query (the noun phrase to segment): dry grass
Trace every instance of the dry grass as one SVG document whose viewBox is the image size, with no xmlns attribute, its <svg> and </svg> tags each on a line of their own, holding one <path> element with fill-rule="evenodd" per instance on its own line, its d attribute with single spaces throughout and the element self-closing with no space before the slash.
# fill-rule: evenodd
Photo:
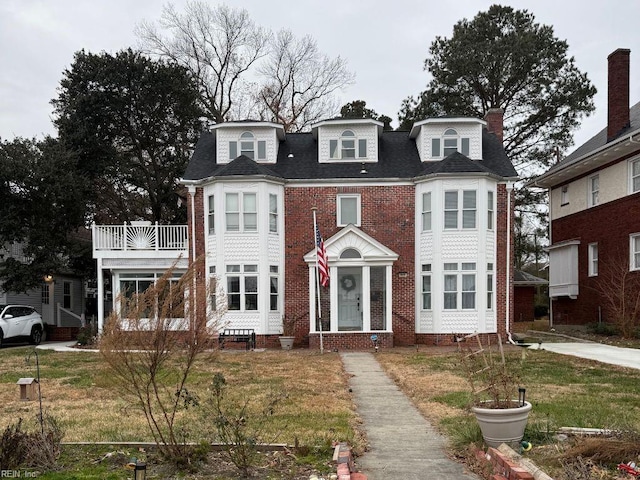
<svg viewBox="0 0 640 480">
<path fill-rule="evenodd" d="M 270 391 L 286 392 L 289 398 L 277 408 L 272 436 L 279 443 L 310 445 L 326 444 L 336 440 L 358 442 L 355 428 L 357 420 L 347 385 L 347 378 L 337 353 L 320 354 L 303 349 L 290 352 L 274 351 L 255 352 L 233 351 L 204 355 L 198 359 L 189 387 L 205 403 L 214 372 L 221 372 L 227 379 L 230 401 L 238 403 L 250 398 L 256 418 Z M 144 418 L 133 405 L 121 396 L 121 389 L 112 380 L 98 353 L 80 352 L 46 352 L 40 353 L 41 384 L 43 409 L 59 419 L 65 434 L 63 441 L 151 441 Z M 19 377 L 35 377 L 35 364 L 25 365 L 24 354 L 32 349 L 14 348 L 0 351 L 0 396 L 3 400 L 3 414 L 0 418 L 1 429 L 23 417 L 26 421 L 35 418 L 39 411 L 38 401 L 19 401 L 19 388 L 15 383 Z M 210 437 L 214 427 L 202 414 L 201 409 L 189 409 L 181 413 L 183 422 L 191 432 L 190 442 Z"/>
</svg>

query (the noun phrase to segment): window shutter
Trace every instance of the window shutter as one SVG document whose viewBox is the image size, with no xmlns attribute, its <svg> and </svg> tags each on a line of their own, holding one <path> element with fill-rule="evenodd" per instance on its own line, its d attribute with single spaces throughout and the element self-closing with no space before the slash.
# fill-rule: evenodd
<svg viewBox="0 0 640 480">
<path fill-rule="evenodd" d="M 469 142 L 470 142 L 469 138 L 462 138 L 461 141 L 461 153 L 466 156 L 468 157 L 469 155 L 470 146 Z"/>
<path fill-rule="evenodd" d="M 258 141 L 258 159 L 262 160 L 266 159 L 266 141 Z"/>
<path fill-rule="evenodd" d="M 366 139 L 359 139 L 359 153 L 358 157 L 361 158 L 366 158 L 367 156 L 367 143 Z"/>
<path fill-rule="evenodd" d="M 237 142 L 235 141 L 230 141 L 229 144 L 229 159 L 232 160 L 236 158 L 237 158 Z"/>
<path fill-rule="evenodd" d="M 330 158 L 335 159 L 333 158 L 337 158 L 336 152 L 338 143 L 337 140 L 330 140 L 329 144 L 330 150 Z"/>
</svg>

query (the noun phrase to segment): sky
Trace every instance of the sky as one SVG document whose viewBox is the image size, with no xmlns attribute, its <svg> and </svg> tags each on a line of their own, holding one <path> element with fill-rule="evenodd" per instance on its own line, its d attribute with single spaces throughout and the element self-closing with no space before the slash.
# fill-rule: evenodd
<svg viewBox="0 0 640 480">
<path fill-rule="evenodd" d="M 340 105 L 355 100 L 365 100 L 369 108 L 394 119 L 393 126 L 397 126 L 397 114 L 404 98 L 423 91 L 430 77 L 423 67 L 431 43 L 438 36 L 450 38 L 455 24 L 463 18 L 470 19 L 494 3 L 525 9 L 534 14 L 537 22 L 552 26 L 556 37 L 567 41 L 570 55 L 599 91 L 595 97 L 596 112 L 584 120 L 574 136 L 575 146 L 579 146 L 606 126 L 607 56 L 619 47 L 631 49 L 631 80 L 630 105 L 640 102 L 640 0 L 599 1 L 591 0 L 516 0 L 512 1 L 458 0 L 454 1 L 412 0 L 383 1 L 379 0 L 227 0 L 227 6 L 246 9 L 256 23 L 275 32 L 287 28 L 300 37 L 309 34 L 316 40 L 320 51 L 332 57 L 341 56 L 355 75 L 355 83 L 339 94 Z M 157 21 L 160 17 L 166 0 L 0 0 L 0 139 L 10 140 L 17 136 L 30 138 L 56 134 L 50 100 L 57 96 L 57 89 L 64 70 L 70 67 L 75 52 L 82 49 L 95 53 L 105 51 L 111 53 L 139 45 L 133 29 L 142 21 Z M 187 0 L 173 0 L 177 9 L 182 10 Z"/>
</svg>

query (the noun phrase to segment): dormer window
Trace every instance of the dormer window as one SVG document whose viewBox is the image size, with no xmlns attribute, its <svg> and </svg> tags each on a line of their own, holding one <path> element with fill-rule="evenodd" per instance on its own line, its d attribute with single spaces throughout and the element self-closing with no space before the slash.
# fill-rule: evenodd
<svg viewBox="0 0 640 480">
<path fill-rule="evenodd" d="M 367 141 L 363 138 L 358 139 L 353 131 L 349 130 L 346 130 L 341 133 L 340 139 L 334 139 L 330 140 L 330 159 L 350 159 L 367 158 Z"/>
<path fill-rule="evenodd" d="M 246 131 L 240 135 L 239 141 L 229 141 L 229 159 L 232 160 L 238 157 L 238 150 L 240 151 L 240 155 L 243 155 L 253 160 L 266 160 L 266 141 L 262 140 L 257 140 L 252 132 Z"/>
<path fill-rule="evenodd" d="M 441 138 L 432 138 L 432 157 L 440 157 L 445 158 L 457 151 L 468 157 L 470 148 L 470 139 L 465 137 L 461 138 L 455 129 L 449 128 L 443 134 Z"/>
</svg>

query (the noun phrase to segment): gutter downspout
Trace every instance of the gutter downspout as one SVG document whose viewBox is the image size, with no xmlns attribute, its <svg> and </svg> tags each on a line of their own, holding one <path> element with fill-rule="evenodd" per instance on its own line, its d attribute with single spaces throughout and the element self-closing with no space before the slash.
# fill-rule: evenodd
<svg viewBox="0 0 640 480">
<path fill-rule="evenodd" d="M 507 334 L 508 340 L 512 345 L 516 343 L 511 336 L 509 321 L 511 304 L 510 300 L 511 284 L 511 244 L 512 240 L 511 225 L 512 210 L 511 205 L 511 197 L 514 185 L 514 182 L 506 182 L 507 198 L 507 233 L 506 256 L 506 300 L 505 323 L 505 330 Z"/>
</svg>

